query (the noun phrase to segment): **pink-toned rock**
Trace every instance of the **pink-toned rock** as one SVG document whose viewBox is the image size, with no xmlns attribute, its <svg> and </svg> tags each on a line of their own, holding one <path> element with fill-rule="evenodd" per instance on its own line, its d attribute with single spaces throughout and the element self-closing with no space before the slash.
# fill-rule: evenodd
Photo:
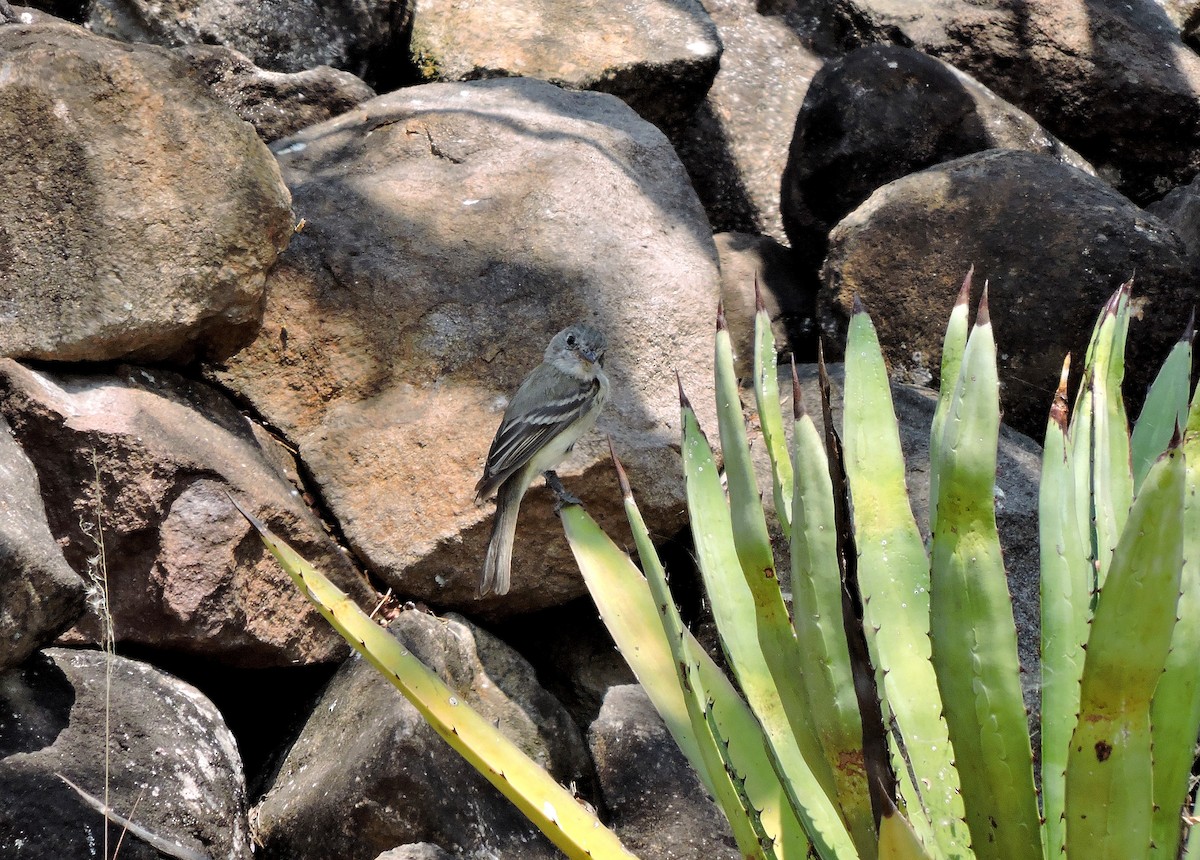
<svg viewBox="0 0 1200 860">
<path fill-rule="evenodd" d="M 123 368 L 114 375 L 78 376 L 34 371 L 8 359 L 0 363 L 0 408 L 38 470 L 52 533 L 63 543 L 68 561 L 79 571 L 100 563 L 96 538 L 101 537 L 117 641 L 201 655 L 236 666 L 257 667 L 336 660 L 347 652 L 343 642 L 302 596 L 229 501 L 232 494 L 364 605 L 370 605 L 372 592 L 306 506 L 297 490 L 271 464 L 247 421 L 221 394 L 168 372 Z M 90 613 L 72 638 L 95 641 L 98 621 Z"/>
<path fill-rule="evenodd" d="M 655 534 L 672 535 L 686 522 L 677 450 L 679 413 L 674 374 L 678 370 L 698 406 L 710 417 L 712 329 L 719 288 L 715 246 L 699 202 L 665 136 L 618 100 L 604 94 L 571 92 L 527 78 L 459 84 L 434 84 L 400 90 L 275 145 L 304 226 L 271 276 L 264 326 L 257 341 L 215 370 L 215 377 L 245 398 L 296 447 L 355 553 L 400 596 L 476 611 L 508 613 L 559 604 L 583 594 L 583 583 L 544 489 L 533 489 L 522 507 L 510 595 L 480 603 L 474 598 L 493 508 L 473 504 L 474 488 L 508 396 L 534 366 L 556 330 L 579 318 L 596 324 L 608 334 L 613 397 L 598 423 L 561 470 L 569 486 L 616 536 L 628 530 L 603 435 L 612 435 Z"/>
<path fill-rule="evenodd" d="M 244 341 L 259 317 L 266 272 L 291 236 L 290 199 L 268 150 L 248 126 L 213 97 L 182 61 L 160 48 L 122 45 L 61 21 L 0 26 L 0 151 L 5 152 L 4 187 L 0 199 L 0 355 L 57 360 L 108 360 L 125 357 L 162 358 L 225 353 Z"/>
</svg>

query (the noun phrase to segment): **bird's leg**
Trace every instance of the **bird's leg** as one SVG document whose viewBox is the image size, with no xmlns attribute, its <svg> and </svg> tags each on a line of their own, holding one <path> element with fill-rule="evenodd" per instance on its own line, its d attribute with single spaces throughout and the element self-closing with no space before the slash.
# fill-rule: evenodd
<svg viewBox="0 0 1200 860">
<path fill-rule="evenodd" d="M 554 470 L 548 470 L 543 473 L 546 484 L 556 496 L 556 501 L 554 507 L 555 513 L 560 512 L 563 507 L 569 505 L 582 505 L 582 501 L 577 497 L 567 491 Z"/>
</svg>

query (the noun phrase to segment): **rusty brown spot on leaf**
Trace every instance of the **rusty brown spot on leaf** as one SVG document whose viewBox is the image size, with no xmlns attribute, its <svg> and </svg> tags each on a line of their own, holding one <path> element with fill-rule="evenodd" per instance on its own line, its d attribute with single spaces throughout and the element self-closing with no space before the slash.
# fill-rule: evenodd
<svg viewBox="0 0 1200 860">
<path fill-rule="evenodd" d="M 1095 744 L 1095 750 L 1097 759 L 1100 763 L 1106 761 L 1112 753 L 1113 747 L 1105 741 L 1101 740 Z"/>
</svg>

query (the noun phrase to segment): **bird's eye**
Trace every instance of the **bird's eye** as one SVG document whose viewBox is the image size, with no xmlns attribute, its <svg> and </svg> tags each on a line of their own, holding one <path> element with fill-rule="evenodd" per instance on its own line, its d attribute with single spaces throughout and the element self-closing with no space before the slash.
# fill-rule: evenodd
<svg viewBox="0 0 1200 860">
<path fill-rule="evenodd" d="M 572 347 L 576 345 L 577 340 L 574 334 L 567 336 L 566 341 L 567 345 Z"/>
</svg>

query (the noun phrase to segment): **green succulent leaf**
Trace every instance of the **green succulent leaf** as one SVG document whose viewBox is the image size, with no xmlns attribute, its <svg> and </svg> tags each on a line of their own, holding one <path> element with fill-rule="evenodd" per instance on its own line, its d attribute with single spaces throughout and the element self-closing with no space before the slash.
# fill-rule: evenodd
<svg viewBox="0 0 1200 860">
<path fill-rule="evenodd" d="M 1047 857 L 1061 857 L 1065 843 L 1064 798 L 1068 746 L 1079 710 L 1079 693 L 1090 614 L 1091 567 L 1080 530 L 1075 497 L 1076 485 L 1070 471 L 1067 434 L 1067 388 L 1070 360 L 1066 359 L 1046 432 L 1039 497 L 1041 642 L 1041 748 L 1042 790 Z"/>
<path fill-rule="evenodd" d="M 1183 426 L 1187 421 L 1192 361 L 1192 327 L 1190 323 L 1188 329 L 1172 349 L 1152 384 L 1133 430 L 1130 444 L 1135 488 L 1139 487 L 1151 465 L 1167 447 L 1177 428 Z"/>
<path fill-rule="evenodd" d="M 859 857 L 831 793 L 832 776 L 819 777 L 815 771 L 826 766 L 810 723 L 795 732 L 771 666 L 777 655 L 770 657 L 765 652 L 775 642 L 770 628 L 764 633 L 759 613 L 765 608 L 771 610 L 770 593 L 761 588 L 767 578 L 761 575 L 754 585 L 761 587 L 757 594 L 744 570 L 737 549 L 734 522 L 712 451 L 686 398 L 682 409 L 684 470 L 689 511 L 698 562 L 725 654 L 749 705 L 763 727 L 774 767 L 819 856 L 826 858 Z M 794 676 L 787 683 L 798 687 Z M 729 473 L 730 484 L 738 480 Z M 756 564 L 759 556 L 750 555 Z"/>
<path fill-rule="evenodd" d="M 925 844 L 946 858 L 970 857 L 957 772 L 930 654 L 929 629 L 929 567 L 924 545 L 909 504 L 903 459 L 888 377 L 874 326 L 865 312 L 856 311 L 850 320 L 845 362 L 844 417 L 844 450 L 858 552 L 858 575 L 864 603 L 864 622 L 886 718 L 892 722 L 891 742 L 894 766 L 912 825 Z"/>
<path fill-rule="evenodd" d="M 632 858 L 619 839 L 538 764 L 463 700 L 384 628 L 380 627 L 344 593 L 241 506 L 233 503 L 253 526 L 273 556 L 328 622 L 414 705 L 425 721 L 448 743 L 499 790 L 569 858 Z"/>
<path fill-rule="evenodd" d="M 1150 714 L 1151 699 L 1168 657 L 1179 595 L 1183 545 L 1182 519 L 1185 497 L 1185 467 L 1183 451 L 1175 446 L 1152 466 L 1130 510 L 1093 616 L 1081 686 L 1079 719 L 1069 746 L 1065 796 L 1067 856 L 1097 860 L 1131 860 L 1148 856 L 1151 847 L 1154 800 Z"/>
<path fill-rule="evenodd" d="M 943 431 L 954 394 L 969 333 L 969 301 L 973 278 L 973 265 L 965 278 L 949 320 L 944 338 L 940 375 L 939 396 L 930 433 L 930 456 L 929 525 L 931 534 L 935 531 L 938 517 L 938 488 L 940 477 L 941 450 L 943 443 Z"/>
<path fill-rule="evenodd" d="M 1022 695 L 1015 624 L 995 517 L 994 495 L 1000 415 L 995 345 L 984 292 L 977 320 L 963 355 L 961 369 L 947 413 L 939 455 L 939 517 L 932 543 L 931 604 L 932 659 L 954 748 L 972 846 L 980 860 L 1036 860 L 1042 856 L 1040 821 L 1033 775 L 1031 747 Z"/>
<path fill-rule="evenodd" d="M 661 604 L 656 604 L 646 579 L 626 555 L 580 507 L 570 505 L 562 510 L 565 530 L 571 547 L 607 628 L 687 757 L 700 773 L 708 772 L 704 755 L 700 752 L 681 685 L 677 681 L 670 648 L 662 634 Z M 782 858 L 804 858 L 810 846 L 768 755 L 763 733 L 749 707 L 689 631 L 684 633 L 688 654 L 695 658 L 694 670 L 708 697 L 705 720 L 715 719 L 728 756 L 737 772 L 745 776 L 745 791 L 759 814 L 767 833 L 774 838 L 775 853 Z"/>
<path fill-rule="evenodd" d="M 773 477 L 772 488 L 776 514 L 785 539 L 791 537 L 793 468 L 788 452 L 781 412 L 775 339 L 769 315 L 766 309 L 756 279 L 755 349 L 754 354 L 754 388 L 759 419 L 764 441 L 772 466 Z"/>
<path fill-rule="evenodd" d="M 1154 747 L 1154 811 L 1152 857 L 1173 860 L 1178 856 L 1182 816 L 1187 804 L 1196 739 L 1200 729 L 1200 663 L 1195 656 L 1200 653 L 1200 393 L 1199 389 L 1192 401 L 1182 445 L 1185 461 L 1185 496 L 1183 514 L 1183 561 L 1176 623 L 1163 675 L 1155 690 L 1151 713 Z"/>
</svg>

